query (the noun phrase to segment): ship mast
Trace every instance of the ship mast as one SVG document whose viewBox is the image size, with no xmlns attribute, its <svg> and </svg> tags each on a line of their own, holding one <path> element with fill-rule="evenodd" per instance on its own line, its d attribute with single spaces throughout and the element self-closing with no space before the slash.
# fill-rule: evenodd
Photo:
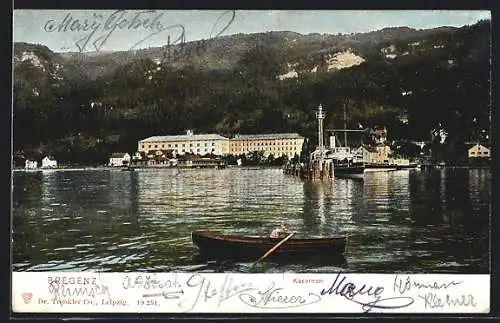
<svg viewBox="0 0 500 323">
<path fill-rule="evenodd" d="M 347 130 L 347 119 L 346 108 L 346 104 L 344 101 L 343 108 L 344 126 L 344 130 Z M 344 141 L 345 147 L 348 147 L 347 136 L 347 131 L 344 131 Z"/>
</svg>

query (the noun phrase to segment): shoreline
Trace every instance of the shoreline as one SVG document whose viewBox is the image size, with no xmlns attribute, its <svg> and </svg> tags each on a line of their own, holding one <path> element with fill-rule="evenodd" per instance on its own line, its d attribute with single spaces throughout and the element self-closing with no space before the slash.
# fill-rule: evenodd
<svg viewBox="0 0 500 323">
<path fill-rule="evenodd" d="M 165 169 L 163 170 L 184 169 L 194 169 L 192 170 L 201 169 L 205 169 L 222 170 L 227 168 L 232 169 L 252 170 L 273 169 L 282 169 L 284 166 L 240 166 L 232 166 L 220 167 L 208 167 L 204 166 L 200 167 L 196 166 L 129 166 L 134 170 Z M 68 171 L 107 171 L 105 170 L 114 171 L 119 171 L 126 170 L 126 168 L 120 167 L 115 167 L 103 166 L 99 167 L 91 166 L 73 166 L 75 167 L 67 166 L 69 167 L 45 168 L 28 169 L 22 168 L 13 168 L 11 172 L 45 172 Z"/>
<path fill-rule="evenodd" d="M 215 167 L 178 166 L 130 166 L 134 170 L 171 170 L 175 169 L 198 170 L 217 170 L 230 169 L 253 170 L 278 169 L 282 169 L 282 166 L 237 166 L 228 165 L 228 166 L 219 168 Z M 121 171 L 126 169 L 119 167 L 76 167 L 41 168 L 33 169 L 17 168 L 13 168 L 12 171 L 17 173 L 22 172 L 53 172 L 76 171 Z M 438 166 L 430 167 L 421 167 L 422 170 L 427 169 L 427 170 L 432 169 L 485 169 L 491 170 L 491 166 Z M 410 168 L 402 168 L 400 169 L 395 169 L 392 171 L 410 170 Z M 417 167 L 411 169 L 418 169 Z"/>
</svg>

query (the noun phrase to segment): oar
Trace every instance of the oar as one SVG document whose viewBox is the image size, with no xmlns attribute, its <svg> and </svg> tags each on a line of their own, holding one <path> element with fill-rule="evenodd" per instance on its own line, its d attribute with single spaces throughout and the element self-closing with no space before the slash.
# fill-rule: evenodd
<svg viewBox="0 0 500 323">
<path fill-rule="evenodd" d="M 260 262 L 266 258 L 273 252 L 277 249 L 283 244 L 291 238 L 295 233 L 296 232 L 293 232 L 290 234 L 273 247 L 268 251 L 260 258 L 254 263 L 254 265 Z"/>
</svg>

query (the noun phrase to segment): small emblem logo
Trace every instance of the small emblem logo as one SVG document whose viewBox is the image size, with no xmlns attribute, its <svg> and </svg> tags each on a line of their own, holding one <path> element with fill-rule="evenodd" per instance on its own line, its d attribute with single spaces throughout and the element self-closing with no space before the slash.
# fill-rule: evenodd
<svg viewBox="0 0 500 323">
<path fill-rule="evenodd" d="M 31 302 L 33 295 L 32 293 L 22 293 L 23 301 L 24 299 L 25 304 L 29 304 Z"/>
</svg>

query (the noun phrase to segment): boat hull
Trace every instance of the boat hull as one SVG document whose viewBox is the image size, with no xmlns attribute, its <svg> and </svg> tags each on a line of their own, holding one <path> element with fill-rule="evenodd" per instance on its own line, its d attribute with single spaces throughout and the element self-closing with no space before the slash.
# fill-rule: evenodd
<svg viewBox="0 0 500 323">
<path fill-rule="evenodd" d="M 339 166 L 337 164 L 334 168 L 334 176 L 338 178 L 363 178 L 364 176 L 365 167 L 363 166 Z"/>
<path fill-rule="evenodd" d="M 280 242 L 282 238 L 245 237 L 241 236 L 225 235 L 212 232 L 202 231 L 196 231 L 192 233 L 192 241 L 198 247 L 200 255 L 210 259 L 220 259 L 246 261 L 255 261 L 261 257 L 278 243 Z M 334 238 L 290 239 L 268 256 L 267 260 L 272 261 L 300 262 L 309 259 L 326 259 L 338 261 L 343 255 L 345 251 L 346 237 L 332 237 Z"/>
<path fill-rule="evenodd" d="M 398 165 L 396 166 L 397 170 L 414 169 L 418 168 L 419 165 L 415 164 L 411 164 L 407 165 Z"/>
<path fill-rule="evenodd" d="M 365 172 L 382 172 L 393 171 L 397 170 L 397 167 L 395 165 L 377 164 L 365 164 Z"/>
</svg>

